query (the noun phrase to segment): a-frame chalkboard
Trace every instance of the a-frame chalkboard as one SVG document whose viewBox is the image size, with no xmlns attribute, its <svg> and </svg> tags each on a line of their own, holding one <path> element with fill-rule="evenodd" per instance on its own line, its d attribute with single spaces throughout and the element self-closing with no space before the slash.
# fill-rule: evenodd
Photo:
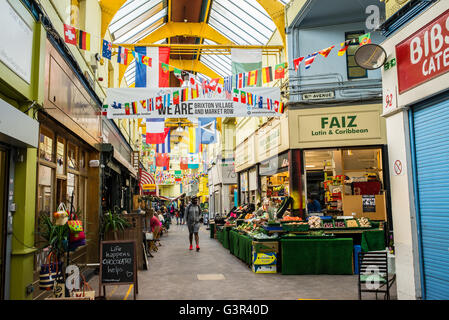
<svg viewBox="0 0 449 320">
<path fill-rule="evenodd" d="M 105 285 L 125 285 L 134 284 L 134 299 L 136 299 L 136 295 L 138 292 L 137 267 L 136 258 L 136 240 L 119 240 L 117 241 L 102 241 L 100 248 L 100 261 L 99 284 L 100 297 L 103 289 L 104 297 L 106 297 Z"/>
</svg>

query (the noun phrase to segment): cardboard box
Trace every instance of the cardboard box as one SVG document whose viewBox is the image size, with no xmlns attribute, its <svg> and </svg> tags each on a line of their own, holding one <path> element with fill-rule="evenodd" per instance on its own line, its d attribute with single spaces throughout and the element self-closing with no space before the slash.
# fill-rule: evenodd
<svg viewBox="0 0 449 320">
<path fill-rule="evenodd" d="M 274 274 L 272 273 L 277 273 L 277 266 L 275 265 L 255 265 L 253 264 L 252 268 L 253 272 L 258 273 L 269 273 Z"/>
<path fill-rule="evenodd" d="M 354 218 L 358 218 L 365 217 L 371 220 L 381 220 L 386 221 L 386 210 L 385 195 L 375 195 L 375 212 L 363 212 L 363 206 L 362 195 L 344 195 L 342 200 L 343 204 L 343 210 L 345 216 L 351 216 Z"/>
<path fill-rule="evenodd" d="M 257 253 L 253 251 L 253 257 L 252 261 L 253 265 L 276 265 L 277 263 L 277 253 L 271 252 L 273 253 Z"/>
<path fill-rule="evenodd" d="M 263 242 L 253 241 L 252 243 L 253 247 L 253 251 L 257 253 L 278 253 L 279 251 L 279 242 L 275 241 L 271 242 Z"/>
</svg>

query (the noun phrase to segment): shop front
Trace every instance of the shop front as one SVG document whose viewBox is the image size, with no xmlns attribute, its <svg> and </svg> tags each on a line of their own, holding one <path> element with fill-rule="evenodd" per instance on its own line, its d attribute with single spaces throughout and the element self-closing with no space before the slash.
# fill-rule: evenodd
<svg viewBox="0 0 449 320">
<path fill-rule="evenodd" d="M 101 134 L 100 103 L 95 96 L 78 75 L 67 56 L 67 54 L 54 38 L 49 37 L 47 41 L 47 51 L 45 64 L 46 86 L 44 95 L 43 110 L 38 112 L 38 119 L 40 124 L 37 181 L 38 185 L 37 189 L 36 226 L 35 239 L 40 249 L 35 253 L 34 270 L 34 299 L 43 299 L 46 295 L 45 291 L 39 290 L 39 276 L 41 264 L 45 262 L 49 251 L 42 236 L 41 224 L 47 218 L 54 219 L 53 214 L 62 203 L 72 212 L 76 212 L 78 219 L 82 221 L 86 237 L 86 244 L 75 249 L 65 258 L 68 262 L 77 264 L 94 263 L 98 261 L 99 241 L 100 193 L 101 173 L 100 168 Z M 81 268 L 82 273 L 87 268 Z"/>
<path fill-rule="evenodd" d="M 449 117 L 449 43 L 443 40 L 449 38 L 449 4 L 446 0 L 433 3 L 410 21 L 397 27 L 395 31 L 382 45 L 388 56 L 388 60 L 383 70 L 384 111 L 383 115 L 386 119 L 390 160 L 388 164 L 390 169 L 392 200 L 398 281 L 398 299 L 411 299 L 442 300 L 449 299 L 449 282 L 446 275 L 449 270 L 449 240 L 446 233 L 449 228 L 449 187 L 446 181 L 445 173 L 449 165 L 447 121 Z"/>
<path fill-rule="evenodd" d="M 382 111 L 380 105 L 365 105 L 360 106 L 321 108 L 298 110 L 290 110 L 290 139 L 292 149 L 301 149 L 302 165 L 297 172 L 301 172 L 302 194 L 305 203 L 304 207 L 308 215 L 352 217 L 360 218 L 365 217 L 372 220 L 385 221 L 390 220 L 387 213 L 388 201 L 388 172 L 384 169 L 387 162 L 385 122 L 380 116 Z"/>
</svg>

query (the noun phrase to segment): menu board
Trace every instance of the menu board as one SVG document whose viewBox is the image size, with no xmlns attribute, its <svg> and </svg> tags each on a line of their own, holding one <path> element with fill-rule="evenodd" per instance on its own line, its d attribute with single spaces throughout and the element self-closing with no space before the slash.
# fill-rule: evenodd
<svg viewBox="0 0 449 320">
<path fill-rule="evenodd" d="M 102 241 L 101 246 L 100 280 L 103 285 L 108 284 L 128 284 L 135 283 L 137 278 L 136 269 L 136 255 L 135 248 L 136 244 L 135 241 Z"/>
</svg>

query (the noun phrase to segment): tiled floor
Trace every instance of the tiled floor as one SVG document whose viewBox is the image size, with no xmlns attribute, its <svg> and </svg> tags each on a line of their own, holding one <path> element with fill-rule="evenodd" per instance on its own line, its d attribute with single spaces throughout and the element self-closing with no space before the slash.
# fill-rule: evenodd
<svg viewBox="0 0 449 320">
<path fill-rule="evenodd" d="M 162 245 L 150 260 L 150 268 L 139 272 L 138 276 L 139 300 L 168 300 L 172 299 L 189 300 L 220 300 L 265 299 L 276 300 L 285 299 L 290 300 L 305 299 L 350 300 L 358 299 L 357 286 L 357 276 L 349 275 L 306 275 L 256 274 L 242 262 L 230 253 L 215 239 L 210 239 L 209 232 L 204 225 L 200 230 L 200 252 L 188 250 L 188 233 L 186 225 L 178 225 L 174 223 L 168 233 L 161 238 Z M 106 298 L 112 300 L 133 299 L 133 293 L 129 286 L 107 286 Z M 98 291 L 97 276 L 88 282 Z M 375 294 L 366 293 L 363 299 L 375 299 Z M 392 299 L 396 299 L 396 290 L 394 285 L 391 291 Z M 218 279 L 223 280 L 207 280 L 207 278 Z"/>
</svg>

